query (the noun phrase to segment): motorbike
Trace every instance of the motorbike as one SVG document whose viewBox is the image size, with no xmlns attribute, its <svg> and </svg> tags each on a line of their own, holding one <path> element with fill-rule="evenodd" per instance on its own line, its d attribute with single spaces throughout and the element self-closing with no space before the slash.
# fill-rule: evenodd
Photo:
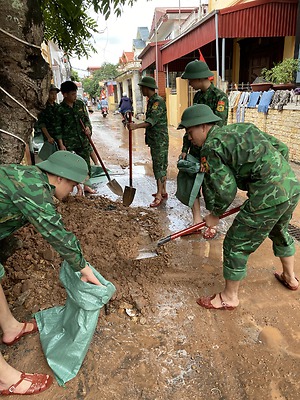
<svg viewBox="0 0 300 400">
<path fill-rule="evenodd" d="M 105 119 L 108 113 L 108 107 L 102 107 L 101 109 L 102 115 Z"/>
</svg>

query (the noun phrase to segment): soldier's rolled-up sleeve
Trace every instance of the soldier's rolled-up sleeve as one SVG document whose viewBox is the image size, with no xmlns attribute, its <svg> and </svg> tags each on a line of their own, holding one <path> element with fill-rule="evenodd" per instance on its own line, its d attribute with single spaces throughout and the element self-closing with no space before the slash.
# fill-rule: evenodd
<svg viewBox="0 0 300 400">
<path fill-rule="evenodd" d="M 223 214 L 230 205 L 236 196 L 237 186 L 235 178 L 230 168 L 224 164 L 218 154 L 214 153 L 207 157 L 207 162 L 209 166 L 209 172 L 205 174 L 204 181 L 202 187 L 206 208 L 214 215 L 219 216 Z"/>
<path fill-rule="evenodd" d="M 43 237 L 60 255 L 63 259 L 67 261 L 73 270 L 78 271 L 82 269 L 86 266 L 86 261 L 83 256 L 79 241 L 77 239 L 73 233 L 66 230 L 62 221 L 62 217 L 56 210 L 53 204 L 52 197 L 44 191 L 43 196 L 40 192 L 34 197 L 29 197 L 26 193 L 19 190 L 16 198 L 12 200 L 16 207 L 18 207 L 24 216 L 36 229 Z"/>
</svg>

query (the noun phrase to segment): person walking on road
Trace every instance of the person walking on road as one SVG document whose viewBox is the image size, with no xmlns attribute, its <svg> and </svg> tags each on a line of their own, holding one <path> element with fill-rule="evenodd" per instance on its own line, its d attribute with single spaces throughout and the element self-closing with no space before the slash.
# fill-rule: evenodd
<svg viewBox="0 0 300 400">
<path fill-rule="evenodd" d="M 236 196 L 237 188 L 247 192 L 248 199 L 244 203 L 228 231 L 223 242 L 223 274 L 225 281 L 225 286 L 221 293 L 206 297 L 200 297 L 196 302 L 201 306 L 208 309 L 229 310 L 235 309 L 239 304 L 238 292 L 241 281 L 245 278 L 248 258 L 261 244 L 268 237 L 272 240 L 274 255 L 280 258 L 283 271 L 274 273 L 276 279 L 289 290 L 298 290 L 299 282 L 294 272 L 294 261 L 295 247 L 294 242 L 288 231 L 288 226 L 300 197 L 300 183 L 297 179 L 288 161 L 288 149 L 286 145 L 274 137 L 263 132 L 251 123 L 237 123 L 221 127 L 215 125 L 221 119 L 213 113 L 210 107 L 203 105 L 194 105 L 184 110 L 178 129 L 185 129 L 188 136 L 193 144 L 201 147 L 201 165 L 200 170 L 205 173 L 202 189 L 206 207 L 210 212 L 205 218 L 206 226 L 212 227 L 218 224 L 219 218 L 230 205 Z"/>
<path fill-rule="evenodd" d="M 32 166 L 15 165 L 15 164 L 0 166 L 0 241 L 9 236 L 20 228 L 29 223 L 41 234 L 68 263 L 76 271 L 80 271 L 82 280 L 97 285 L 102 285 L 92 271 L 84 257 L 79 243 L 73 233 L 67 231 L 64 226 L 60 215 L 56 210 L 52 196 L 54 196 L 59 200 L 63 200 L 73 189 L 79 183 L 83 182 L 88 174 L 88 167 L 85 161 L 78 155 L 65 151 L 57 151 L 44 161 Z M 9 365 L 0 353 L 0 395 L 17 394 L 35 394 L 46 390 L 52 383 L 52 377 L 46 374 L 29 374 L 18 371 Z M 16 320 L 9 309 L 1 284 L 0 285 L 0 326 L 2 330 L 2 343 L 9 346 L 15 344 L 24 336 L 39 331 L 35 319 L 23 323 Z M 0 279 L 2 279 L 5 273 L 3 266 L 0 262 Z"/>
<path fill-rule="evenodd" d="M 143 96 L 148 97 L 148 101 L 145 121 L 138 123 L 128 123 L 127 126 L 129 130 L 134 130 L 142 128 L 145 128 L 145 142 L 150 148 L 154 174 L 157 184 L 157 191 L 153 194 L 154 200 L 150 205 L 150 207 L 158 207 L 168 196 L 166 189 L 167 170 L 168 162 L 168 152 L 169 142 L 166 105 L 164 99 L 155 92 L 157 88 L 156 81 L 151 76 L 144 76 L 138 84 L 141 88 Z"/>
<path fill-rule="evenodd" d="M 195 90 L 197 90 L 193 100 L 193 104 L 207 104 L 220 119 L 217 123 L 218 126 L 222 126 L 227 124 L 228 114 L 228 98 L 226 94 L 215 86 L 214 85 L 209 78 L 214 76 L 213 74 L 209 69 L 207 64 L 202 61 L 194 60 L 186 65 L 185 69 L 181 77 L 183 79 L 188 79 L 190 86 Z M 193 145 L 185 133 L 183 140 L 183 146 L 180 158 L 185 159 L 187 153 L 188 153 L 200 160 L 201 147 Z M 200 192 L 192 206 L 193 224 L 199 224 L 202 220 L 200 208 Z M 217 228 L 215 225 L 214 227 L 208 228 L 204 231 L 203 236 L 206 239 L 210 239 L 214 238 L 217 232 Z"/>
<path fill-rule="evenodd" d="M 123 119 L 122 118 L 122 123 L 125 124 L 126 124 L 125 116 L 126 112 L 132 112 L 133 110 L 132 104 L 132 100 L 128 97 L 126 92 L 125 91 L 122 95 L 120 102 L 118 107 Z"/>
</svg>

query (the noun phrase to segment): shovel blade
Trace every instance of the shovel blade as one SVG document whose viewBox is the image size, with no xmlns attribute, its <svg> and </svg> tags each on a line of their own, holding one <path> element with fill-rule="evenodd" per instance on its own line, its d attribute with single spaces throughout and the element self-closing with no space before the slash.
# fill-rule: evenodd
<svg viewBox="0 0 300 400">
<path fill-rule="evenodd" d="M 114 178 L 107 183 L 107 185 L 112 192 L 119 196 L 122 196 L 123 194 L 123 190 L 119 183 L 118 183 Z"/>
<path fill-rule="evenodd" d="M 123 195 L 123 205 L 127 207 L 131 204 L 134 198 L 136 190 L 137 189 L 132 187 L 126 186 L 125 185 L 125 189 Z"/>
<path fill-rule="evenodd" d="M 153 258 L 159 255 L 158 254 L 156 251 L 152 251 L 145 249 L 143 249 L 139 251 L 139 255 L 135 258 L 137 260 L 151 258 Z"/>
</svg>

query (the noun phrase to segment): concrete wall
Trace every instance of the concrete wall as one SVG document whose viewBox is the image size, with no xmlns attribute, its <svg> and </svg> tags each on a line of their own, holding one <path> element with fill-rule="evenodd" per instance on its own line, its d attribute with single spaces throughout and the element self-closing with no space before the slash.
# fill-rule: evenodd
<svg viewBox="0 0 300 400">
<path fill-rule="evenodd" d="M 257 109 L 245 109 L 245 117 L 244 122 L 250 122 L 256 125 L 258 128 L 267 133 L 273 135 L 284 143 L 289 147 L 290 161 L 300 163 L 300 107 L 290 108 L 287 107 L 281 111 L 270 109 L 269 110 L 267 115 L 263 113 L 258 112 Z M 229 111 L 228 124 L 236 122 L 236 111 Z"/>
</svg>

